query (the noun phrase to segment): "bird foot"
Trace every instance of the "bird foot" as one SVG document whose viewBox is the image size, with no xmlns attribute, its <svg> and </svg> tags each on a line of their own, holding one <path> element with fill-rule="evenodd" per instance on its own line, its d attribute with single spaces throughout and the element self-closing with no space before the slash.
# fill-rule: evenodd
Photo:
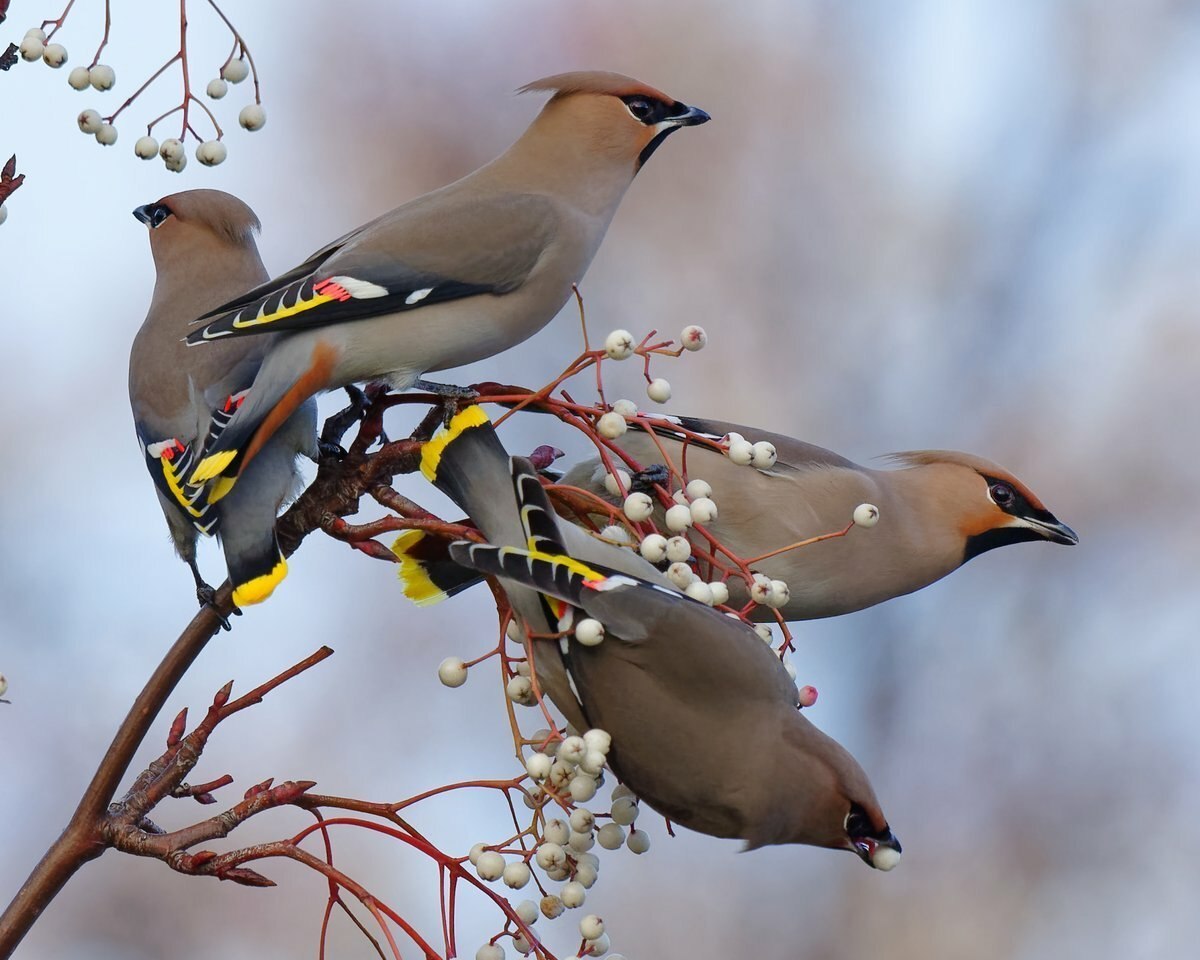
<svg viewBox="0 0 1200 960">
<path fill-rule="evenodd" d="M 341 444 L 323 439 L 318 441 L 318 462 L 329 459 L 336 461 L 342 461 L 347 455 L 347 451 Z"/>
<path fill-rule="evenodd" d="M 368 399 L 362 390 L 352 385 L 348 385 L 344 388 L 348 397 L 348 405 L 327 419 L 320 434 L 319 447 L 322 457 L 329 456 L 332 448 L 341 449 L 340 443 L 351 426 L 364 418 L 368 405 Z"/>
<path fill-rule="evenodd" d="M 217 617 L 223 630 L 231 632 L 231 625 L 228 619 L 219 609 L 215 602 L 216 591 L 211 585 L 199 580 L 196 592 L 197 599 L 201 608 L 207 607 L 213 610 Z M 232 612 L 239 617 L 243 612 L 235 607 Z"/>
<path fill-rule="evenodd" d="M 413 385 L 413 388 L 447 399 L 462 400 L 476 400 L 480 394 L 470 387 L 451 384 L 444 384 L 419 378 Z"/>
<path fill-rule="evenodd" d="M 653 494 L 655 486 L 666 486 L 669 480 L 669 470 L 664 464 L 654 464 L 632 475 L 630 487 L 631 492 L 637 492 Z"/>
</svg>

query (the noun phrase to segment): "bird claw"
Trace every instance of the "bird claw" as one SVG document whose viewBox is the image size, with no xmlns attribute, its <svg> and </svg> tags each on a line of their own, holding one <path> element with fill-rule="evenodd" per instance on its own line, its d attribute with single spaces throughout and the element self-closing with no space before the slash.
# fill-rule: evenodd
<svg viewBox="0 0 1200 960">
<path fill-rule="evenodd" d="M 340 443 L 351 425 L 362 420 L 368 407 L 368 399 L 365 393 L 353 384 L 344 387 L 349 399 L 347 407 L 330 416 L 326 421 L 321 432 L 318 446 L 322 457 L 335 455 L 330 451 L 334 449 L 342 451 L 339 459 L 345 455 L 345 451 L 341 448 Z"/>
<path fill-rule="evenodd" d="M 210 608 L 217 617 L 223 630 L 227 632 L 231 631 L 231 625 L 228 619 L 220 610 L 215 602 L 216 590 L 210 585 L 200 580 L 197 586 L 196 595 L 201 608 Z M 232 611 L 234 615 L 241 615 L 242 611 L 235 607 Z"/>
<path fill-rule="evenodd" d="M 338 443 L 322 439 L 318 441 L 318 454 L 319 460 L 331 459 L 337 461 L 341 461 L 348 455 L 346 450 Z"/>
<path fill-rule="evenodd" d="M 445 399 L 462 400 L 473 400 L 478 399 L 479 395 L 477 391 L 470 387 L 451 384 L 444 384 L 419 378 L 413 385 L 414 389 L 433 394 Z"/>
<path fill-rule="evenodd" d="M 652 494 L 656 486 L 665 486 L 669 479 L 669 470 L 664 464 L 654 464 L 632 475 L 630 485 L 631 492 L 638 492 Z"/>
</svg>

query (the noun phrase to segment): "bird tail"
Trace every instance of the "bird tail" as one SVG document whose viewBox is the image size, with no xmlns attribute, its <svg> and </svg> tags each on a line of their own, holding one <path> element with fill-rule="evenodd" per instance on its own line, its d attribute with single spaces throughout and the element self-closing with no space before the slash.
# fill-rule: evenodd
<svg viewBox="0 0 1200 960">
<path fill-rule="evenodd" d="M 405 595 L 419 607 L 436 604 L 469 588 L 484 579 L 480 574 L 458 564 L 450 558 L 447 541 L 419 530 L 407 530 L 393 542 L 391 549 L 399 561 L 398 575 Z"/>
<path fill-rule="evenodd" d="M 232 599 L 235 606 L 244 607 L 265 601 L 288 574 L 288 566 L 273 533 L 254 545 L 233 549 L 226 543 L 226 562 L 233 590 Z"/>
</svg>

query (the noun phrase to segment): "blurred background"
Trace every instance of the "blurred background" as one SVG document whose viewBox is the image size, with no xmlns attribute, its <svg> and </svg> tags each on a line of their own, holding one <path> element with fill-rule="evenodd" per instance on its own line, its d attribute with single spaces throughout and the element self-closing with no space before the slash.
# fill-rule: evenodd
<svg viewBox="0 0 1200 960">
<path fill-rule="evenodd" d="M 592 333 L 706 326 L 711 347 L 656 368 L 674 384 L 671 411 L 740 420 L 826 445 L 860 461 L 892 450 L 942 446 L 980 453 L 1007 465 L 1082 537 L 1074 550 L 1029 543 L 990 553 L 920 594 L 798 631 L 800 679 L 822 691 L 810 718 L 852 750 L 868 771 L 906 853 L 895 873 L 875 873 L 847 854 L 793 846 L 740 854 L 737 843 L 666 831 L 649 813 L 650 853 L 609 852 L 584 910 L 538 928 L 552 948 L 570 957 L 580 912 L 605 916 L 614 948 L 629 957 L 892 958 L 1181 958 L 1200 937 L 1198 643 L 1200 557 L 1191 510 L 1200 474 L 1194 443 L 1200 300 L 1200 8 L 1188 2 L 835 2 L 831 0 L 364 3 L 227 4 L 260 66 L 269 124 L 253 136 L 235 126 L 247 85 L 216 106 L 228 129 L 229 160 L 213 171 L 192 162 L 181 176 L 131 155 L 142 124 L 179 100 L 174 72 L 121 119 L 119 144 L 106 150 L 76 131 L 75 113 L 91 105 L 107 113 L 175 50 L 176 7 L 116 1 L 109 50 L 119 83 L 108 95 L 72 92 L 63 72 L 24 62 L 0 77 L 0 161 L 15 151 L 27 177 L 0 232 L 4 352 L 0 515 L 0 663 L 13 705 L 0 708 L 0 898 L 5 903 L 67 819 L 133 696 L 194 610 L 191 578 L 172 552 L 133 434 L 125 393 L 126 353 L 153 289 L 146 232 L 129 211 L 175 190 L 215 186 L 243 196 L 263 218 L 262 252 L 272 273 L 387 208 L 466 173 L 508 146 L 540 107 L 512 90 L 539 76 L 587 66 L 630 73 L 712 113 L 713 123 L 672 137 L 635 181 L 583 286 Z M 243 692 L 327 642 L 338 655 L 221 728 L 193 779 L 235 775 L 225 803 L 264 777 L 317 779 L 321 791 L 391 801 L 464 776 L 512 776 L 514 768 L 496 671 L 483 669 L 458 691 L 439 686 L 434 669 L 445 655 L 477 656 L 494 644 L 494 615 L 486 591 L 418 612 L 402 598 L 391 568 L 314 535 L 276 595 L 212 643 L 168 704 L 199 713 L 228 678 Z M 316 876 L 282 862 L 263 868 L 280 886 L 263 892 L 174 875 L 163 864 L 109 854 L 77 874 L 22 945 L 23 959 L 314 956 L 326 889 Z M 379 838 L 342 833 L 337 863 L 436 938 L 436 874 L 428 863 Z M 447 376 L 542 384 L 579 350 L 577 317 L 572 308 L 523 348 Z M 454 853 L 504 833 L 504 807 L 483 792 L 419 807 L 411 821 Z M 201 89 L 230 46 L 205 5 L 192 3 L 194 72 Z M 102 4 L 87 0 L 58 37 L 85 66 L 102 30 Z M 497 925 L 480 898 L 463 897 L 459 945 L 468 958 Z M 582 450 L 558 425 L 529 417 L 505 433 L 518 452 L 545 442 Z M 234 835 L 238 844 L 292 833 L 306 818 L 279 811 Z M 59 8 L 15 0 L 0 47 Z M 371 957 L 370 945 L 340 921 L 332 956 Z M 212 812 L 180 803 L 155 817 L 170 828 Z M 621 367 L 609 390 L 645 403 L 633 371 Z M 138 763 L 158 755 L 169 719 L 163 715 Z M 213 544 L 201 558 L 214 583 L 224 572 Z M 401 488 L 438 509 L 420 482 Z"/>
</svg>

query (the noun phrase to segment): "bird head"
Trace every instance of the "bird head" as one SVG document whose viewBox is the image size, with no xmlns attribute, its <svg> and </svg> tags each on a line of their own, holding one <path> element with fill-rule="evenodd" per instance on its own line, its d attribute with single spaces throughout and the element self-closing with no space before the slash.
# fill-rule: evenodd
<svg viewBox="0 0 1200 960">
<path fill-rule="evenodd" d="M 1077 544 L 1079 538 L 1073 530 L 1057 519 L 1028 487 L 1004 468 L 983 458 L 953 451 L 931 450 L 894 454 L 891 458 L 907 466 L 926 468 L 927 475 L 922 487 L 932 507 L 944 515 L 946 511 L 951 511 L 964 544 L 962 562 L 994 548 L 1014 543 L 1039 540 L 1068 545 Z"/>
<path fill-rule="evenodd" d="M 584 71 L 556 75 L 535 81 L 520 88 L 520 93 L 547 91 L 553 94 L 534 126 L 559 128 L 566 125 L 581 133 L 592 150 L 632 162 L 634 172 L 641 167 L 667 136 L 682 127 L 703 124 L 711 118 L 705 111 L 688 105 L 644 83 L 620 74 L 598 71 Z"/>
<path fill-rule="evenodd" d="M 851 802 L 843 822 L 846 846 L 871 867 L 885 871 L 893 869 L 899 862 L 902 848 L 877 806 L 870 812 L 858 802 Z"/>
<path fill-rule="evenodd" d="M 243 201 L 225 192 L 208 189 L 197 189 L 166 196 L 156 202 L 139 206 L 132 211 L 133 215 L 150 229 L 151 248 L 157 260 L 163 247 L 179 243 L 185 247 L 203 240 L 206 233 L 221 243 L 243 244 L 252 243 L 254 234 L 261 226 L 257 216 Z"/>
</svg>

